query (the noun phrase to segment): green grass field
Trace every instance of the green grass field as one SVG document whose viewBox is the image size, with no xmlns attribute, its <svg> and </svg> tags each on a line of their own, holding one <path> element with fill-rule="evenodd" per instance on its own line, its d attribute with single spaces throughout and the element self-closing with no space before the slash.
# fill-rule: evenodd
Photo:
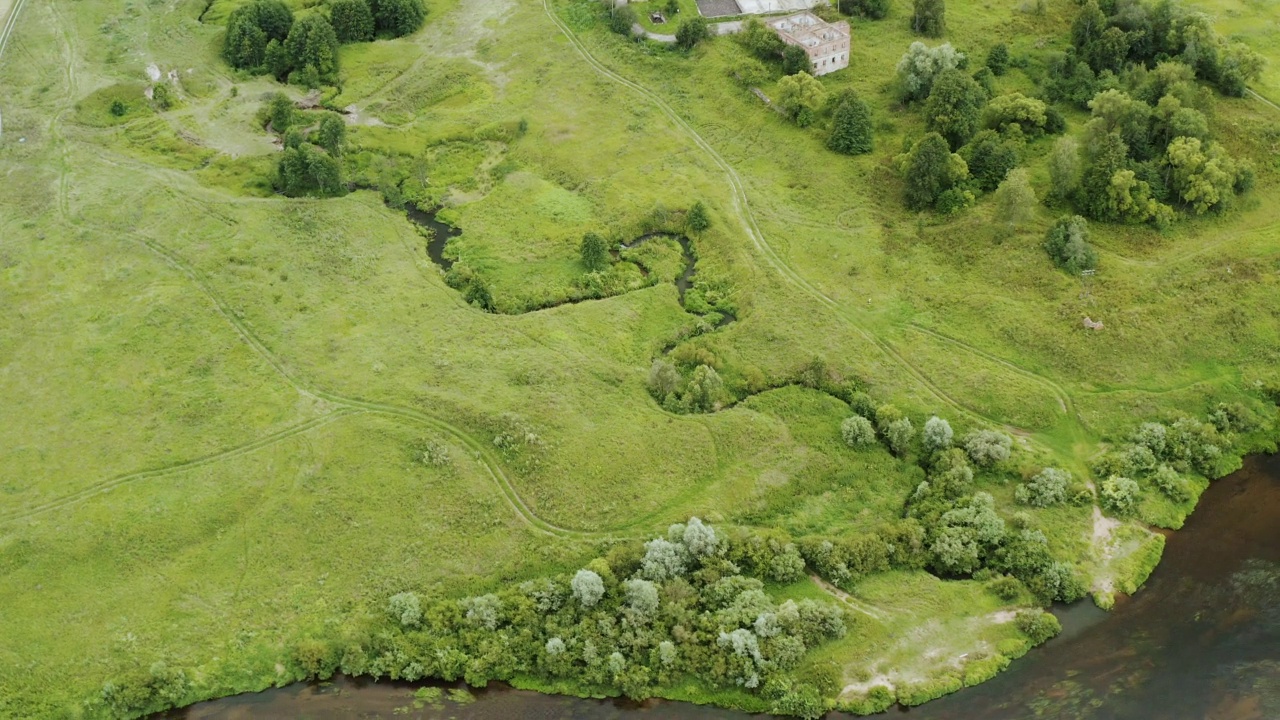
<svg viewBox="0 0 1280 720">
<path fill-rule="evenodd" d="M 1258 185 L 1229 215 L 1183 222 L 1170 232 L 1095 224 L 1101 267 L 1089 287 L 1053 268 L 1039 244 L 1056 213 L 1047 207 L 1012 237 L 995 228 L 989 197 L 954 219 L 906 214 L 889 160 L 924 124 L 891 98 L 892 68 L 911 40 L 904 0 L 882 21 L 853 20 L 852 69 L 822 78 L 829 91 L 855 87 L 874 107 L 876 151 L 853 159 L 827 152 L 820 130 L 796 128 L 731 77 L 749 58 L 733 40 L 721 37 L 685 54 L 612 36 L 587 0 L 430 0 L 427 26 L 409 38 L 346 47 L 334 107 L 354 106 L 349 151 L 419 162 L 428 197 L 462 233 L 449 248 L 490 282 L 501 315 L 478 311 L 447 285 L 412 225 L 371 190 L 326 200 L 284 199 L 269 190 L 275 148 L 254 117 L 273 81 L 236 74 L 218 57 L 224 19 L 237 2 L 95 0 L 0 3 L 19 12 L 0 57 L 0 177 L 0 397 L 0 717 L 75 717 L 120 667 L 164 661 L 215 679 L 213 694 L 258 690 L 286 680 L 276 664 L 293 638 L 379 606 L 401 589 L 450 598 L 581 565 L 617 539 L 649 536 L 694 514 L 718 522 L 833 537 L 865 531 L 895 517 L 924 474 L 913 460 L 845 447 L 838 432 L 849 405 L 791 380 L 815 356 L 921 424 L 936 413 L 958 430 L 999 427 L 1015 435 L 1015 456 L 1004 470 L 977 478 L 1011 517 L 1014 483 L 1053 463 L 1087 477 L 1087 463 L 1143 421 L 1204 412 L 1229 400 L 1275 415 L 1256 389 L 1280 382 L 1280 154 L 1280 110 L 1253 99 L 1218 99 L 1215 122 L 1231 154 L 1254 159 Z M 855 631 L 806 661 L 835 667 L 846 700 L 881 682 L 905 688 L 981 679 L 956 658 L 1014 657 L 1025 650 L 1006 613 L 1031 601 L 1000 602 L 977 583 L 897 571 L 868 578 L 844 601 L 807 581 L 774 594 L 848 603 Z M 699 336 L 672 283 L 674 246 L 651 249 L 661 282 L 603 299 L 520 313 L 567 297 L 582 277 L 576 244 L 587 230 L 629 241 L 653 218 L 697 201 L 707 204 L 713 225 L 694 239 L 699 287 L 727 299 L 738 321 Z M 1051 0 L 1044 15 L 1022 13 L 1015 4 L 951 0 L 947 40 L 978 58 L 997 40 L 1019 53 L 1060 45 L 1076 3 Z M 645 387 L 651 361 L 672 345 L 709 356 L 745 399 L 718 413 L 666 413 Z M 1136 560 L 1146 526 L 1131 520 L 1122 529 L 1129 554 L 1100 552 L 1089 507 L 1033 511 L 1056 553 L 1118 590 L 1150 570 Z M 1272 60 L 1255 91 L 1280 103 L 1280 52 L 1271 2 L 1204 1 L 1223 33 L 1236 34 Z M 142 96 L 149 64 L 177 75 L 178 107 L 157 113 Z M 1188 509 L 1147 497 L 1141 518 L 1178 526 Z M 1043 196 L 1050 139 L 1029 146 L 1034 184 Z M 1034 88 L 1030 69 L 998 78 L 1001 90 Z M 424 445 L 445 449 L 447 463 L 422 463 Z M 698 700 L 706 689 L 671 688 L 667 696 Z M 1080 326 L 1086 314 L 1107 324 L 1095 334 Z"/>
</svg>

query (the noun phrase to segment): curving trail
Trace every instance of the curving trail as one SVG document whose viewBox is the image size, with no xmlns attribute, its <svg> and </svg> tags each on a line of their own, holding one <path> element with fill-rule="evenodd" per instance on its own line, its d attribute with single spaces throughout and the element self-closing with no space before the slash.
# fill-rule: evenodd
<svg viewBox="0 0 1280 720">
<path fill-rule="evenodd" d="M 865 330 L 850 318 L 839 304 L 790 267 L 765 238 L 755 218 L 741 176 L 707 141 L 662 98 L 645 87 L 614 72 L 594 57 L 585 45 L 555 13 L 551 6 L 551 0 L 542 0 L 544 12 L 588 65 L 599 74 L 633 91 L 653 104 L 721 169 L 732 190 L 733 209 L 755 248 L 770 267 L 788 282 L 833 311 L 836 317 L 906 370 L 917 382 L 938 399 L 962 414 L 989 423 L 1006 426 L 997 419 L 984 416 L 968 408 L 937 386 L 886 341 Z M 1062 391 L 1045 378 L 1021 369 L 1020 374 L 1032 377 L 1052 388 L 1056 396 Z M 960 346 L 976 352 L 971 346 L 955 341 Z"/>
<path fill-rule="evenodd" d="M 14 522 L 70 505 L 97 494 L 108 492 L 114 488 L 142 479 L 158 477 L 211 464 L 258 450 L 326 425 L 343 417 L 361 413 L 348 408 L 341 408 L 322 416 L 290 427 L 246 444 L 191 460 L 158 468 L 121 475 L 98 482 L 65 496 L 11 513 L 0 515 L 0 524 Z"/>
<path fill-rule="evenodd" d="M 293 376 L 276 356 L 215 292 L 205 277 L 175 253 L 154 240 L 140 239 L 141 243 L 195 283 L 215 307 L 252 349 L 275 369 L 278 374 L 301 394 L 350 411 L 361 411 L 381 414 L 427 426 L 450 436 L 472 451 L 473 455 L 486 469 L 515 513 L 534 530 L 548 535 L 564 537 L 592 537 L 601 533 L 574 530 L 555 525 L 538 517 L 522 499 L 490 449 L 462 429 L 442 419 L 416 409 L 353 398 L 307 386 Z"/>
</svg>

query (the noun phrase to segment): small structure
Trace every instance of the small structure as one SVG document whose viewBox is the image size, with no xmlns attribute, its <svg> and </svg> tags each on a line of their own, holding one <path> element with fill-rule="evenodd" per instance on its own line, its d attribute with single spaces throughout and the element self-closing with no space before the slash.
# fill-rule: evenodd
<svg viewBox="0 0 1280 720">
<path fill-rule="evenodd" d="M 1096 331 L 1102 329 L 1104 326 L 1103 322 L 1099 321 L 1093 321 L 1090 317 L 1086 316 L 1083 320 L 1083 326 L 1088 329 Z"/>
<path fill-rule="evenodd" d="M 661 12 L 652 12 L 649 17 L 650 21 L 654 24 L 666 24 L 666 19 Z"/>
<path fill-rule="evenodd" d="M 848 67 L 851 32 L 848 22 L 827 23 L 812 13 L 806 11 L 767 21 L 767 25 L 774 30 L 785 43 L 802 48 L 808 56 L 812 74 L 818 76 Z"/>
</svg>

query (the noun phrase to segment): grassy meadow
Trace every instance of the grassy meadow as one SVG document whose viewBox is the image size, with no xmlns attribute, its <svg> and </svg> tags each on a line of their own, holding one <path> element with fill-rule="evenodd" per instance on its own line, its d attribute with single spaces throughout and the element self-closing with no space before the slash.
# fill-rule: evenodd
<svg viewBox="0 0 1280 720">
<path fill-rule="evenodd" d="M 1276 413 L 1259 389 L 1280 386 L 1280 110 L 1253 99 L 1216 98 L 1216 136 L 1235 156 L 1253 158 L 1258 183 L 1229 214 L 1184 221 L 1163 234 L 1144 227 L 1093 225 L 1101 266 L 1088 286 L 1053 267 L 1040 244 L 1058 209 L 1038 206 L 1034 221 L 1012 234 L 994 222 L 990 197 L 954 218 L 906 213 L 891 158 L 925 130 L 919 113 L 893 100 L 893 67 L 911 41 L 906 0 L 881 21 L 854 19 L 850 69 L 821 78 L 830 93 L 853 87 L 873 106 L 876 150 L 855 158 L 826 151 L 822 128 L 798 129 L 733 78 L 757 63 L 731 38 L 717 38 L 686 53 L 609 34 L 599 4 L 583 0 L 429 0 L 426 27 L 410 37 L 343 46 L 340 85 L 323 93 L 329 106 L 348 109 L 349 164 L 369 180 L 387 157 L 410 166 L 442 218 L 462 230 L 447 250 L 489 282 L 499 313 L 481 312 L 448 285 L 413 225 L 372 189 L 328 199 L 286 199 L 271 190 L 276 147 L 256 116 L 267 93 L 304 91 L 231 70 L 219 56 L 223 21 L 239 1 L 54 0 L 24 3 L 0 60 L 0 178 L 0 397 L 0 717 L 80 717 L 121 668 L 177 665 L 208 681 L 182 703 L 294 681 L 284 659 L 295 639 L 381 608 L 397 591 L 447 599 L 577 567 L 623 538 L 649 537 L 693 515 L 721 524 L 836 537 L 867 531 L 898 517 L 924 475 L 918 455 L 850 449 L 839 436 L 849 403 L 794 381 L 813 358 L 920 425 L 937 414 L 957 430 L 1002 429 L 1015 437 L 1013 459 L 975 479 L 1008 518 L 1023 510 L 1099 592 L 1136 590 L 1163 543 L 1146 526 L 1179 527 L 1195 500 L 1177 506 L 1146 487 L 1140 512 L 1104 543 L 1089 506 L 1025 510 L 1014 503 L 1015 484 L 1052 464 L 1089 479 L 1089 463 L 1144 421 L 1205 414 L 1218 402 L 1242 402 L 1263 418 Z M 941 580 L 922 571 L 891 571 L 833 593 L 808 580 L 768 590 L 775 598 L 817 598 L 846 608 L 852 631 L 805 661 L 833 669 L 839 698 L 853 703 L 881 683 L 920 701 L 987 678 L 1028 648 L 1009 620 L 1033 599 L 999 600 L 975 580 Z M 631 250 L 658 280 L 617 295 L 523 313 L 579 292 L 583 232 L 626 243 L 698 200 L 708 205 L 712 227 L 692 237 L 697 292 L 736 310 L 737 321 L 703 333 L 670 281 L 679 271 L 674 242 Z M 996 80 L 998 91 L 1035 89 L 1045 70 L 1036 53 L 1064 45 L 1075 2 L 1050 0 L 1038 15 L 1011 1 L 950 0 L 946 40 L 979 60 L 997 40 L 1028 60 Z M 741 400 L 710 414 L 664 411 L 645 387 L 651 362 L 667 353 L 708 359 Z M 1254 90 L 1280 103 L 1280 47 L 1271 2 L 1204 0 L 1221 32 L 1238 35 L 1272 60 Z M 143 96 L 149 65 L 175 77 L 178 105 L 159 112 Z M 1027 150 L 1036 193 L 1046 194 L 1050 138 Z M 706 687 L 670 686 L 670 698 L 718 700 Z M 1274 448 L 1274 437 L 1243 437 L 1235 452 Z M 1080 132 L 1086 115 L 1068 112 L 1068 133 Z M 1084 315 L 1106 323 L 1099 333 L 1081 327 Z M 759 89 L 775 97 L 777 72 Z"/>
</svg>

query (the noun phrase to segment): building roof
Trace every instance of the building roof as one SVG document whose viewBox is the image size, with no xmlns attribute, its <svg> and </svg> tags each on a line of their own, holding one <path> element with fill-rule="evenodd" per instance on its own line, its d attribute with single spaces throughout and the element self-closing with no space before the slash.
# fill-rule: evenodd
<svg viewBox="0 0 1280 720">
<path fill-rule="evenodd" d="M 848 22 L 828 23 L 812 13 L 806 11 L 767 21 L 769 26 L 799 45 L 811 47 L 841 39 L 848 39 L 851 34 Z"/>
</svg>

